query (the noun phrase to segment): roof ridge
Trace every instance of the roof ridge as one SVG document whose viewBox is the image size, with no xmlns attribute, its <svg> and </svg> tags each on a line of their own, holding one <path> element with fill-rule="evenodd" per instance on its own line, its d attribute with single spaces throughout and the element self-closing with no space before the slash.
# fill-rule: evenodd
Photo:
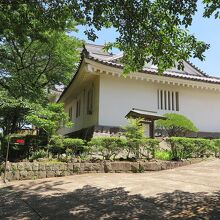
<svg viewBox="0 0 220 220">
<path fill-rule="evenodd" d="M 191 61 L 187 60 L 188 61 L 184 61 L 187 63 L 201 73 L 203 76 L 210 77 L 210 75 L 206 73 L 202 70 L 193 64 Z"/>
<path fill-rule="evenodd" d="M 84 45 L 89 45 L 93 46 L 104 47 L 104 45 L 97 44 L 91 43 L 86 43 L 88 42 L 84 43 Z"/>
<path fill-rule="evenodd" d="M 181 78 L 191 80 L 195 80 L 212 83 L 216 83 L 220 84 L 220 77 L 218 78 L 216 78 L 211 76 L 201 75 L 203 76 L 198 75 L 182 73 L 180 73 L 173 71 L 165 71 L 163 75 L 161 76 L 173 77 L 177 78 Z M 91 56 L 88 57 L 88 58 L 95 61 L 115 67 L 123 68 L 123 64 L 120 64 L 109 61 L 103 60 L 98 59 Z M 157 74 L 156 69 L 154 68 L 149 67 L 149 68 L 141 70 L 140 72 L 146 73 L 150 73 Z M 217 81 L 212 81 L 215 80 Z"/>
</svg>

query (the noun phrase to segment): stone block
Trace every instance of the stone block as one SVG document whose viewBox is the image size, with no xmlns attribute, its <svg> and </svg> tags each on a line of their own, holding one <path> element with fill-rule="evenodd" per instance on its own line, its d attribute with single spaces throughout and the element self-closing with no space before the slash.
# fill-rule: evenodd
<svg viewBox="0 0 220 220">
<path fill-rule="evenodd" d="M 20 180 L 20 175 L 19 171 L 15 171 L 14 173 L 13 171 L 13 180 Z"/>
<path fill-rule="evenodd" d="M 125 171 L 123 172 L 131 171 L 131 163 L 129 162 L 112 162 L 111 165 L 112 171 L 118 172 L 119 171 Z"/>
<path fill-rule="evenodd" d="M 167 168 L 167 164 L 171 162 L 163 161 L 159 164 L 161 164 L 161 170 L 166 170 Z"/>
<path fill-rule="evenodd" d="M 73 166 L 73 171 L 74 173 L 78 173 L 81 172 L 81 164 L 79 163 L 74 163 Z M 82 165 L 82 167 L 83 167 L 83 166 Z"/>
<path fill-rule="evenodd" d="M 20 171 L 20 180 L 25 180 L 29 178 L 27 178 L 28 176 L 28 171 Z"/>
<path fill-rule="evenodd" d="M 38 171 L 39 169 L 39 164 L 37 163 L 33 163 L 32 166 L 32 170 L 34 171 Z"/>
<path fill-rule="evenodd" d="M 38 177 L 36 177 L 34 172 L 32 171 L 28 171 L 27 174 L 27 179 L 36 179 Z"/>
<path fill-rule="evenodd" d="M 11 171 L 11 164 L 8 160 L 7 162 L 6 171 Z M 5 167 L 5 164 L 2 166 Z"/>
<path fill-rule="evenodd" d="M 157 162 L 140 162 L 140 170 L 147 171 L 158 171 L 162 169 L 161 166 L 161 164 Z"/>
<path fill-rule="evenodd" d="M 72 174 L 68 171 L 64 171 L 63 174 L 63 176 L 68 176 Z"/>
<path fill-rule="evenodd" d="M 18 168 L 16 163 L 11 163 L 11 169 L 12 171 L 16 171 Z"/>
<path fill-rule="evenodd" d="M 39 163 L 39 171 L 45 171 L 46 170 L 45 165 L 44 163 Z"/>
<path fill-rule="evenodd" d="M 59 171 L 60 170 L 60 166 L 57 162 L 56 164 L 51 164 L 51 170 L 54 171 Z"/>
<path fill-rule="evenodd" d="M 9 181 L 13 180 L 13 172 L 11 171 L 7 171 L 6 174 L 6 179 Z"/>
<path fill-rule="evenodd" d="M 32 163 L 24 163 L 24 170 L 31 171 L 32 171 Z"/>
<path fill-rule="evenodd" d="M 109 173 L 113 172 L 111 164 L 111 162 L 107 161 L 105 161 L 103 165 L 104 165 L 104 171 L 105 173 Z"/>
<path fill-rule="evenodd" d="M 103 171 L 104 173 L 104 166 L 100 163 L 86 163 L 82 164 L 84 165 L 84 170 L 85 172 L 90 171 L 99 172 Z"/>
<path fill-rule="evenodd" d="M 52 164 L 45 164 L 45 170 L 48 171 L 53 171 L 53 169 Z"/>
<path fill-rule="evenodd" d="M 139 172 L 139 163 L 137 162 L 133 162 L 129 164 L 131 164 L 131 171 L 135 173 Z"/>
<path fill-rule="evenodd" d="M 38 178 L 43 179 L 41 178 L 46 178 L 47 176 L 46 171 L 41 170 L 41 171 L 38 172 Z"/>
<path fill-rule="evenodd" d="M 48 178 L 53 177 L 55 177 L 55 172 L 53 171 L 47 171 L 46 174 L 47 179 Z"/>
<path fill-rule="evenodd" d="M 74 166 L 73 163 L 68 163 L 67 166 L 67 170 L 72 171 L 73 171 Z"/>
<path fill-rule="evenodd" d="M 63 163 L 59 164 L 59 170 L 64 171 L 68 170 L 67 169 L 67 164 Z"/>
<path fill-rule="evenodd" d="M 18 163 L 17 166 L 18 170 L 20 171 L 24 171 L 24 164 L 22 163 Z"/>
<path fill-rule="evenodd" d="M 172 162 L 168 162 L 166 168 L 167 169 L 171 169 L 175 168 L 175 162 L 171 161 Z"/>
</svg>

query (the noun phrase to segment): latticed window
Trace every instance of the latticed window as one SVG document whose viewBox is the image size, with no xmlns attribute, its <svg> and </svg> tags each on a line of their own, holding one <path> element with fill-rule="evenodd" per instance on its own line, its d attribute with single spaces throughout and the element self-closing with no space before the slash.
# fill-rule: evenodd
<svg viewBox="0 0 220 220">
<path fill-rule="evenodd" d="M 91 114 L 90 115 L 93 113 L 93 86 L 92 88 L 88 90 L 87 97 L 87 114 Z"/>
<path fill-rule="evenodd" d="M 79 98 L 76 103 L 76 118 L 80 116 L 81 106 L 81 101 Z"/>
<path fill-rule="evenodd" d="M 73 110 L 72 109 L 72 105 L 69 109 L 69 116 L 70 122 L 72 119 L 72 114 Z"/>
<path fill-rule="evenodd" d="M 157 92 L 158 109 L 163 110 L 175 111 L 179 111 L 179 92 L 175 91 L 171 91 L 158 89 Z"/>
</svg>

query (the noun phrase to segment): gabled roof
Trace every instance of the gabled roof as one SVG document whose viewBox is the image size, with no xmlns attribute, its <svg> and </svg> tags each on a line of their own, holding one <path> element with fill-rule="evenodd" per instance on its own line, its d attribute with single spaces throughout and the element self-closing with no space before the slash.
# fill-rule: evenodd
<svg viewBox="0 0 220 220">
<path fill-rule="evenodd" d="M 133 108 L 126 116 L 128 118 L 142 118 L 146 120 L 152 120 L 165 119 L 167 118 L 163 116 L 157 113 L 158 112 L 144 110 L 140 109 Z"/>
<path fill-rule="evenodd" d="M 168 70 L 161 74 L 158 73 L 158 71 L 157 67 L 149 63 L 146 63 L 142 71 L 139 71 L 142 73 L 154 75 L 158 75 L 166 77 L 170 77 L 184 79 L 194 81 L 199 81 L 207 83 L 216 84 L 220 84 L 220 77 L 216 77 L 210 76 L 202 71 L 196 67 L 190 62 L 188 61 L 184 61 L 184 70 L 179 70 L 176 68 L 172 68 Z M 85 44 L 83 49 L 81 53 L 81 59 L 77 70 L 68 86 L 66 87 L 59 98 L 57 102 L 59 102 L 62 97 L 68 89 L 75 79 L 78 73 L 83 60 L 85 58 L 89 59 L 98 63 L 117 68 L 122 69 L 123 69 L 123 65 L 120 61 L 123 56 L 123 53 L 117 54 L 113 54 L 108 52 L 104 50 L 104 46 L 102 45 L 89 44 Z"/>
<path fill-rule="evenodd" d="M 184 61 L 184 70 L 179 70 L 176 68 L 172 68 L 168 70 L 161 74 L 158 73 L 158 71 L 157 67 L 149 63 L 146 63 L 142 71 L 139 71 L 148 74 L 160 75 L 168 77 L 180 78 L 189 80 L 200 81 L 208 83 L 211 83 L 220 84 L 220 78 L 216 77 L 212 77 L 202 71 L 196 67 L 190 62 L 188 61 Z M 114 55 L 109 53 L 107 53 L 104 55 L 100 55 L 99 52 L 101 50 L 103 50 L 104 46 L 98 45 L 95 46 L 99 48 L 98 52 L 90 51 L 91 45 L 91 43 L 89 46 L 85 44 L 86 58 L 87 58 L 105 65 L 111 66 L 117 68 L 123 69 L 123 65 L 124 64 L 120 63 L 120 59 L 122 58 L 123 54 L 118 55 Z"/>
</svg>

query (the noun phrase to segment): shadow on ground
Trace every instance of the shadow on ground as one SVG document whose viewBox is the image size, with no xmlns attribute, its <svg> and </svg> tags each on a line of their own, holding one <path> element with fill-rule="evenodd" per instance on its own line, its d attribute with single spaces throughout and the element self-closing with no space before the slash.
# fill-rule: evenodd
<svg viewBox="0 0 220 220">
<path fill-rule="evenodd" d="M 52 195 L 43 195 L 38 192 L 53 190 L 53 187 L 58 187 L 63 184 L 62 181 L 52 182 L 46 181 L 36 186 L 38 186 L 35 192 L 29 192 L 28 190 L 24 190 L 21 186 L 10 188 L 8 187 L 0 189 L 0 194 L 1 198 L 0 203 L 0 219 L 19 219 L 23 218 L 32 219 L 72 219 L 76 220 L 121 219 L 151 219 L 220 219 L 220 192 L 216 192 L 211 194 L 203 193 L 192 193 L 181 191 L 175 191 L 171 193 L 163 193 L 153 197 L 143 197 L 140 195 L 129 195 L 129 193 L 122 188 L 102 189 L 87 185 L 82 188 L 77 189 L 72 192 L 66 193 L 62 193 L 58 191 Z M 30 182 L 30 187 L 32 186 Z"/>
</svg>

